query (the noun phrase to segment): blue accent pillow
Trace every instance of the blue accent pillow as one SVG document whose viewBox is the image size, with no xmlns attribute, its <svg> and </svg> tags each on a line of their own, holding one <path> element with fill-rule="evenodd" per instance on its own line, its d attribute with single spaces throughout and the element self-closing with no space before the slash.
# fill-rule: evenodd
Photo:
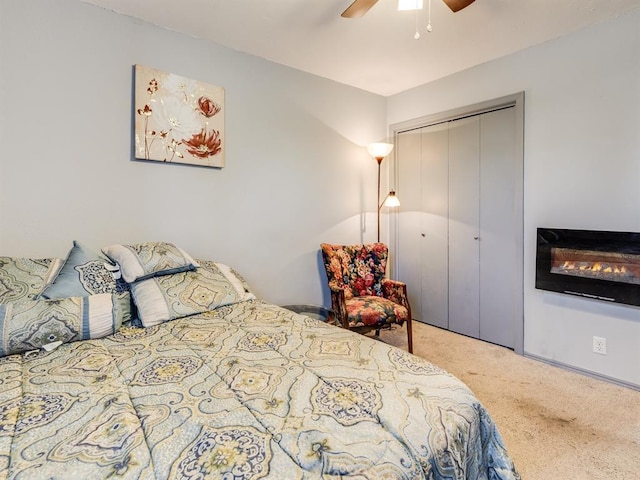
<svg viewBox="0 0 640 480">
<path fill-rule="evenodd" d="M 89 294 L 106 293 L 114 293 L 127 290 L 126 283 L 122 282 L 122 285 L 118 286 L 114 272 L 118 269 L 107 258 L 88 249 L 75 240 L 71 249 L 61 269 L 51 285 L 46 287 L 41 294 L 42 298 L 50 299 L 77 296 L 85 296 Z"/>
<path fill-rule="evenodd" d="M 129 286 L 125 281 L 119 278 L 118 268 L 104 256 L 94 252 L 75 240 L 68 256 L 54 281 L 44 289 L 39 298 L 50 299 L 77 297 L 105 293 L 116 294 L 116 298 L 121 304 L 124 315 L 124 321 L 130 320 L 132 316 L 131 296 Z"/>
</svg>

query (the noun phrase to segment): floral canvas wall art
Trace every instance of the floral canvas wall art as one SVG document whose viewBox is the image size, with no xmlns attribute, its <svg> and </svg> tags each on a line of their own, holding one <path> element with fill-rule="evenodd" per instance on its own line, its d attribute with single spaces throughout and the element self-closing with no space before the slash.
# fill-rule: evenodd
<svg viewBox="0 0 640 480">
<path fill-rule="evenodd" d="M 224 132 L 224 88 L 207 84 L 152 68 L 135 65 L 135 76 L 134 112 L 135 120 L 135 158 L 171 163 L 178 163 L 220 168 L 224 166 L 225 153 Z"/>
</svg>

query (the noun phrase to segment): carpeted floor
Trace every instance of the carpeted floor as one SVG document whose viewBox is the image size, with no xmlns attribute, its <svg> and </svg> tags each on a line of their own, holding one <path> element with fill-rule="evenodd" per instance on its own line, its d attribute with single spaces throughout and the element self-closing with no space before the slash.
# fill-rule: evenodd
<svg viewBox="0 0 640 480">
<path fill-rule="evenodd" d="M 450 372 L 469 386 L 491 414 L 499 428 L 509 453 L 524 480 L 625 480 L 640 479 L 640 392 L 559 368 L 517 355 L 511 350 L 420 323 L 413 322 L 414 354 L 423 358 Z M 381 332 L 380 340 L 406 350 L 406 327 Z"/>
</svg>

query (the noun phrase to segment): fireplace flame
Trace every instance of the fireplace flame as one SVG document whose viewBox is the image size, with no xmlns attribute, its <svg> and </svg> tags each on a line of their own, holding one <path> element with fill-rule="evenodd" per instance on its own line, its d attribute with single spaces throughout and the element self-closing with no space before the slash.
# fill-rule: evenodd
<svg viewBox="0 0 640 480">
<path fill-rule="evenodd" d="M 626 266 L 622 265 L 623 266 L 605 264 L 598 262 L 593 263 L 585 262 L 580 262 L 564 261 L 560 268 L 567 271 L 576 270 L 583 272 L 601 273 L 619 275 L 626 275 L 628 272 Z"/>
<path fill-rule="evenodd" d="M 608 252 L 560 248 L 553 248 L 552 253 L 551 273 L 632 284 L 640 284 L 640 255 L 632 253 Z"/>
</svg>

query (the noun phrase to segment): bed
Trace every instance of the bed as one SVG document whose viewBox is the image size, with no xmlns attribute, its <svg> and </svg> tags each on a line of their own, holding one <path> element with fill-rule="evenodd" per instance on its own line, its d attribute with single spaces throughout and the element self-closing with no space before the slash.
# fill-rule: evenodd
<svg viewBox="0 0 640 480">
<path fill-rule="evenodd" d="M 0 320 L 2 351 L 0 362 L 0 478 L 21 479 L 261 479 L 520 479 L 488 412 L 464 384 L 436 366 L 395 347 L 256 299 L 244 279 L 225 264 L 193 259 L 177 248 L 177 257 L 184 255 L 182 268 L 165 261 L 151 273 L 141 264 L 172 244 L 150 243 L 133 246 L 138 258 L 133 277 L 126 260 L 111 248 L 98 255 L 76 243 L 65 261 L 0 258 Z"/>
</svg>

